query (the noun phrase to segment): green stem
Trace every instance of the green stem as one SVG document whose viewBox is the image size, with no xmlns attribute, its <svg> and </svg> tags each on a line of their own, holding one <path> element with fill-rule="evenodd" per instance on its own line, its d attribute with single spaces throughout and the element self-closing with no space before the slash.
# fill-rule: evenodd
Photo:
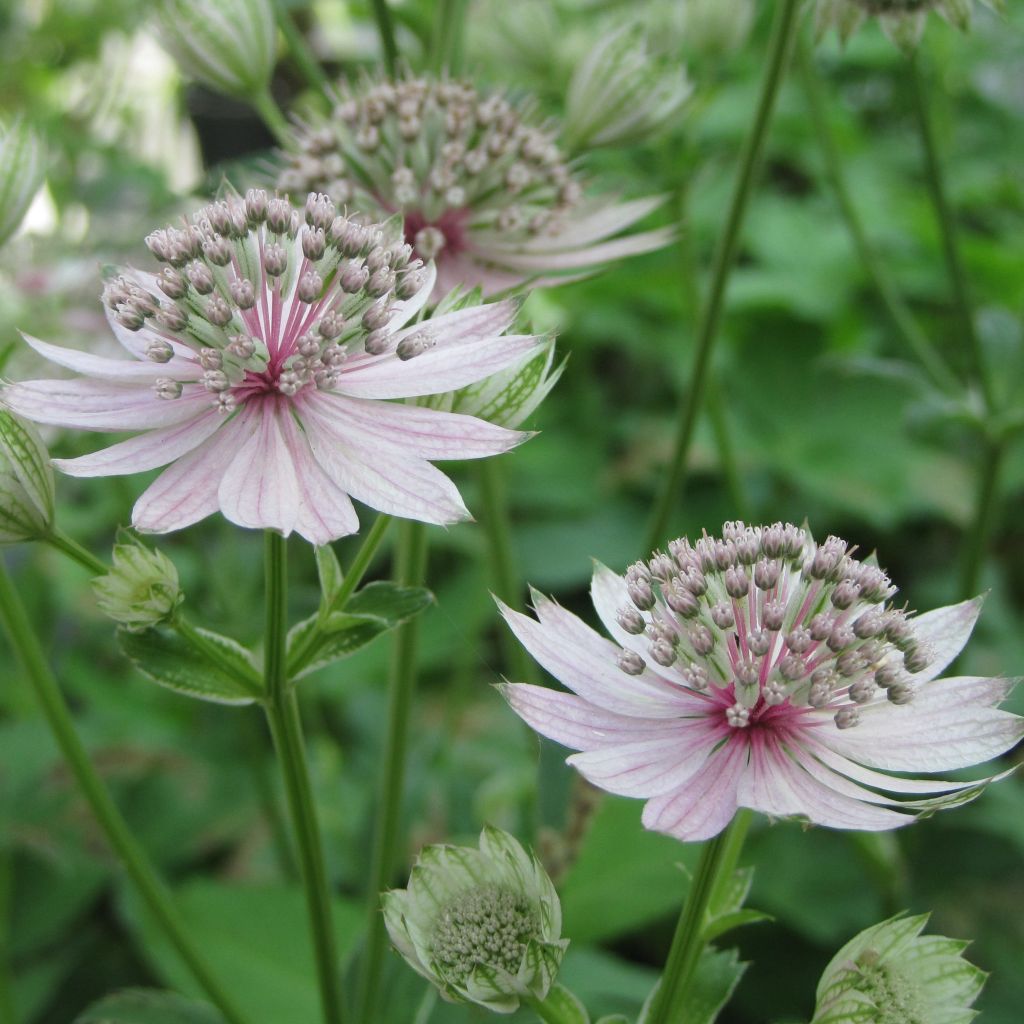
<svg viewBox="0 0 1024 1024">
<path fill-rule="evenodd" d="M 925 160 L 926 180 L 939 227 L 943 252 L 961 332 L 971 357 L 973 373 L 981 390 L 987 412 L 991 414 L 995 407 L 991 382 L 975 326 L 966 273 L 962 260 L 954 215 L 950 205 L 928 100 L 928 86 L 923 77 L 916 55 L 907 61 L 916 123 Z"/>
<path fill-rule="evenodd" d="M 296 694 L 287 677 L 286 663 L 287 609 L 287 543 L 279 533 L 267 530 L 265 536 L 266 607 L 264 678 L 266 697 L 265 709 L 282 771 L 287 802 L 298 848 L 319 984 L 323 1021 L 327 1024 L 339 1024 L 343 1020 L 339 962 L 321 836 L 310 781 Z"/>
<path fill-rule="evenodd" d="M 51 533 L 45 537 L 44 541 L 63 553 L 95 576 L 103 576 L 109 572 L 110 567 L 100 559 L 72 538 L 53 526 Z"/>
<path fill-rule="evenodd" d="M 555 987 L 546 999 L 542 1000 L 532 997 L 527 997 L 523 1001 L 538 1017 L 545 1024 L 578 1024 L 579 1014 L 571 1004 L 559 999 L 556 994 L 558 990 Z"/>
<path fill-rule="evenodd" d="M 274 5 L 277 23 L 285 39 L 289 52 L 310 88 L 320 93 L 325 93 L 330 84 L 318 61 L 312 52 L 304 36 L 295 23 L 282 0 L 276 0 Z"/>
<path fill-rule="evenodd" d="M 438 0 L 435 21 L 435 29 L 432 42 L 432 69 L 439 74 L 447 69 L 453 75 L 459 73 L 461 62 L 462 36 L 467 0 Z"/>
<path fill-rule="evenodd" d="M 687 397 L 680 405 L 680 413 L 674 448 L 652 520 L 645 549 L 649 551 L 657 545 L 669 523 L 673 506 L 678 497 L 685 475 L 686 460 L 704 393 L 711 352 L 720 323 L 727 283 L 735 260 L 741 229 L 791 47 L 797 29 L 800 0 L 780 0 L 776 13 L 768 59 L 754 120 L 744 144 L 739 171 L 732 195 L 725 228 L 714 258 L 710 288 L 698 328 L 693 368 Z"/>
<path fill-rule="evenodd" d="M 986 439 L 984 452 L 979 474 L 972 523 L 964 539 L 960 588 L 960 598 L 965 600 L 977 595 L 982 568 L 995 521 L 998 504 L 998 483 L 1006 448 L 1006 439 Z"/>
<path fill-rule="evenodd" d="M 705 946 L 703 935 L 707 912 L 715 897 L 733 874 L 750 820 L 749 812 L 740 811 L 725 831 L 707 842 L 702 851 L 691 882 L 689 893 L 678 923 L 657 994 L 652 1005 L 646 1024 L 684 1024 L 683 1012 L 696 966 Z"/>
<path fill-rule="evenodd" d="M 398 54 L 394 31 L 387 0 L 372 0 L 373 11 L 377 25 L 385 66 L 390 77 L 394 77 L 396 73 Z"/>
<path fill-rule="evenodd" d="M 735 515 L 742 519 L 749 519 L 751 515 L 751 505 L 737 461 L 726 406 L 718 376 L 712 372 L 708 378 L 706 397 L 708 414 L 715 440 L 716 450 L 720 466 L 725 479 L 726 487 Z"/>
<path fill-rule="evenodd" d="M 10 965 L 11 945 L 10 939 L 11 923 L 12 868 L 11 859 L 11 852 L 8 846 L 0 844 L 0 1024 L 17 1024 L 13 988 L 13 979 Z"/>
<path fill-rule="evenodd" d="M 409 716 L 415 690 L 419 620 L 414 618 L 397 629 L 389 679 L 388 725 L 382 760 L 382 771 L 372 851 L 367 906 L 367 927 L 361 978 L 358 1021 L 378 1021 L 377 1010 L 380 979 L 385 949 L 385 930 L 380 905 L 380 894 L 390 882 L 396 862 L 400 835 L 399 825 L 407 756 Z M 427 539 L 424 524 L 412 521 L 403 521 L 400 525 L 394 572 L 396 582 L 410 586 L 420 586 L 426 577 Z"/>
<path fill-rule="evenodd" d="M 807 42 L 801 39 L 798 52 L 801 76 L 811 117 L 818 139 L 825 165 L 825 170 L 858 256 L 891 320 L 920 364 L 939 388 L 950 393 L 959 393 L 960 387 L 956 378 L 919 324 L 882 265 L 868 236 L 848 188 L 843 168 L 843 161 L 830 126 L 820 78 Z"/>
<path fill-rule="evenodd" d="M 244 1024 L 244 1017 L 210 971 L 193 944 L 167 890 L 122 816 L 92 763 L 75 730 L 72 717 L 58 685 L 49 668 L 7 571 L 0 560 L 0 617 L 15 654 L 36 695 L 54 737 L 83 795 L 89 804 L 101 828 L 148 908 L 200 986 L 231 1024 Z"/>
<path fill-rule="evenodd" d="M 258 113 L 276 140 L 282 147 L 287 148 L 292 144 L 293 138 L 292 131 L 287 119 L 268 89 L 251 97 L 250 103 Z"/>
</svg>

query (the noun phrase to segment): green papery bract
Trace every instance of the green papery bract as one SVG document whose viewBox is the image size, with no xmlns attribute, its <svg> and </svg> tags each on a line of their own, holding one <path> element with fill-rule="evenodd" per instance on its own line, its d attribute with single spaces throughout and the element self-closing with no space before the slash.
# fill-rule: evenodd
<svg viewBox="0 0 1024 1024">
<path fill-rule="evenodd" d="M 19 226 L 33 198 L 43 182 L 45 170 L 44 150 L 38 138 L 22 121 L 15 121 L 6 131 L 0 125 L 0 247 L 4 244 Z"/>
<path fill-rule="evenodd" d="M 170 620 L 184 596 L 180 590 L 177 570 L 171 561 L 160 552 L 146 547 L 125 531 L 121 531 L 113 550 L 113 566 L 107 574 L 94 580 L 93 586 L 100 609 L 130 632 L 141 632 Z"/>
<path fill-rule="evenodd" d="M 47 449 L 35 428 L 0 408 L 0 544 L 12 543 L 39 538 L 47 533 L 52 523 L 54 514 L 54 479 Z"/>
</svg>

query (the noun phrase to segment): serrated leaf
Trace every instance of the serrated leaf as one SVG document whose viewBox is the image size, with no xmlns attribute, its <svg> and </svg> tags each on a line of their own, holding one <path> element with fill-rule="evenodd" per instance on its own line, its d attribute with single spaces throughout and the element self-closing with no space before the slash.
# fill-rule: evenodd
<svg viewBox="0 0 1024 1024">
<path fill-rule="evenodd" d="M 704 928 L 704 938 L 707 943 L 734 929 L 745 925 L 763 922 L 770 922 L 775 919 L 769 914 L 753 909 L 742 909 L 720 915 L 709 922 Z"/>
<path fill-rule="evenodd" d="M 562 985 L 555 983 L 543 1001 L 545 1007 L 554 1011 L 552 1016 L 562 1024 L 590 1024 L 590 1016 L 582 1003 L 569 989 Z"/>
<path fill-rule="evenodd" d="M 261 697 L 257 671 L 248 651 L 235 641 L 207 630 L 197 628 L 193 631 L 210 652 L 208 657 L 201 653 L 178 633 L 167 629 L 154 629 L 134 634 L 120 628 L 117 633 L 122 650 L 144 675 L 159 684 L 184 695 L 216 703 L 235 705 L 249 705 Z"/>
<path fill-rule="evenodd" d="M 733 993 L 747 967 L 746 963 L 739 961 L 737 950 L 720 951 L 709 947 L 704 949 L 684 999 L 667 1017 L 668 1024 L 712 1024 Z M 655 996 L 661 984 L 660 978 L 645 1002 L 637 1024 L 648 1024 Z"/>
<path fill-rule="evenodd" d="M 224 1017 L 211 1006 L 185 998 L 173 993 L 146 989 L 133 989 L 109 995 L 93 1005 L 75 1019 L 74 1024 L 224 1024 Z"/>
</svg>

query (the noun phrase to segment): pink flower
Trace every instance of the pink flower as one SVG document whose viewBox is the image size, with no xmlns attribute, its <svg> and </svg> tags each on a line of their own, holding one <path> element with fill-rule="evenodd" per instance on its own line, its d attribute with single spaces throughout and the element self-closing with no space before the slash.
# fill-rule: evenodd
<svg viewBox="0 0 1024 1024">
<path fill-rule="evenodd" d="M 997 709 L 1012 682 L 993 678 L 936 678 L 963 648 L 980 610 L 981 598 L 914 617 L 887 604 L 896 589 L 877 566 L 854 559 L 846 543 L 832 536 L 818 546 L 805 531 L 789 525 L 750 528 L 727 522 L 722 539 L 680 540 L 619 576 L 598 564 L 591 593 L 598 614 L 616 642 L 609 641 L 552 601 L 535 594 L 536 619 L 502 608 L 512 631 L 542 666 L 574 693 L 523 684 L 506 684 L 504 692 L 513 709 L 538 732 L 579 752 L 567 760 L 589 780 L 609 792 L 646 799 L 644 826 L 690 842 L 720 833 L 741 806 L 776 817 L 800 816 L 821 826 L 882 831 L 907 824 L 916 813 L 962 802 L 976 795 L 987 780 L 969 783 L 898 777 L 889 772 L 933 772 L 973 766 L 1008 750 L 1024 735 L 1024 719 Z"/>
<path fill-rule="evenodd" d="M 341 85 L 333 115 L 298 127 L 298 149 L 277 179 L 280 190 L 303 194 L 312 189 L 323 191 L 337 201 L 385 216 L 398 211 L 404 215 L 406 240 L 421 258 L 437 260 L 438 276 L 433 297 L 436 301 L 457 286 L 495 294 L 539 277 L 541 283 L 556 283 L 624 257 L 661 248 L 673 239 L 673 229 L 659 229 L 617 237 L 660 205 L 664 197 L 649 197 L 622 203 L 586 196 L 580 175 L 556 141 L 555 132 L 532 117 L 526 103 L 514 104 L 498 93 L 482 94 L 466 82 L 424 76 Z"/>
<path fill-rule="evenodd" d="M 111 327 L 132 358 L 110 359 L 25 338 L 36 351 L 82 377 L 12 383 L 0 395 L 11 411 L 37 422 L 105 432 L 143 431 L 137 436 L 81 458 L 54 461 L 57 468 L 77 477 L 130 474 L 168 465 L 133 508 L 133 525 L 144 531 L 172 532 L 219 511 L 240 526 L 298 533 L 318 545 L 359 529 L 350 496 L 388 514 L 444 525 L 468 516 L 457 489 L 429 460 L 478 458 L 504 452 L 527 436 L 471 417 L 390 401 L 442 393 L 480 381 L 542 349 L 542 339 L 504 334 L 517 312 L 511 301 L 467 308 L 410 326 L 433 290 L 434 270 L 413 259 L 397 219 L 379 226 L 339 215 L 325 196 L 309 195 L 304 215 L 285 200 L 251 190 L 244 200 L 233 196 L 202 209 L 189 224 L 152 233 L 146 243 L 165 266 L 159 275 L 129 270 L 109 283 L 104 296 Z"/>
</svg>

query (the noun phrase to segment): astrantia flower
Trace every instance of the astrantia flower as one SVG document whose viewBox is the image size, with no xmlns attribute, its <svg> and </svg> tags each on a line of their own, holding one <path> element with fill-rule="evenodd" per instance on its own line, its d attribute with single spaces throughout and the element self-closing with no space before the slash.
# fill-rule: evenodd
<svg viewBox="0 0 1024 1024">
<path fill-rule="evenodd" d="M 975 765 L 1011 748 L 1024 735 L 1024 719 L 995 708 L 1011 687 L 1007 679 L 936 678 L 961 650 L 980 611 L 980 598 L 914 617 L 888 603 L 896 590 L 882 570 L 854 558 L 845 541 L 831 536 L 818 546 L 806 531 L 787 524 L 755 528 L 727 522 L 721 539 L 704 536 L 693 546 L 684 538 L 627 571 L 625 579 L 598 565 L 591 596 L 613 644 L 553 602 L 535 594 L 537 620 L 504 608 L 505 618 L 527 650 L 574 694 L 523 684 L 504 688 L 512 708 L 540 733 L 580 752 L 567 759 L 592 783 L 612 792 L 647 799 L 643 824 L 687 841 L 717 835 L 740 806 L 838 828 L 882 830 L 906 824 L 915 813 L 961 802 L 976 794 L 982 784 L 902 778 L 888 772 L 933 772 Z M 908 798 L 893 800 L 876 789 Z"/>
<path fill-rule="evenodd" d="M 929 12 L 935 12 L 962 30 L 967 30 L 975 0 L 818 0 L 816 23 L 819 36 L 834 26 L 844 42 L 868 17 L 877 17 L 886 33 L 903 48 L 912 48 L 919 41 Z M 985 5 L 998 10 L 1003 8 L 1003 0 L 981 0 Z"/>
<path fill-rule="evenodd" d="M 158 275 L 129 270 L 109 283 L 105 295 L 110 324 L 131 359 L 108 359 L 26 338 L 39 353 L 85 378 L 20 382 L 4 388 L 0 400 L 27 419 L 85 430 L 147 432 L 91 455 L 54 463 L 72 476 L 102 476 L 140 472 L 173 463 L 137 501 L 132 524 L 144 531 L 166 532 L 187 526 L 218 510 L 238 525 L 298 533 L 318 545 L 359 528 L 349 495 L 391 515 L 445 524 L 468 515 L 456 488 L 427 460 L 476 458 L 505 451 L 525 436 L 471 417 L 382 400 L 434 395 L 477 382 L 541 350 L 542 338 L 502 335 L 517 313 L 512 301 L 472 307 L 404 327 L 425 304 L 433 287 L 433 267 L 423 267 L 401 240 L 401 223 L 368 224 L 340 215 L 324 196 L 309 195 L 304 213 L 286 201 L 252 191 L 205 207 L 188 225 L 154 232 L 146 242 L 165 267 Z"/>
<path fill-rule="evenodd" d="M 969 943 L 944 937 L 921 934 L 929 915 L 893 918 L 860 933 L 838 952 L 825 970 L 817 990 L 816 1011 L 811 1024 L 867 1024 L 969 1024 L 978 1014 L 970 1008 L 985 983 L 986 974 L 961 956 Z"/>
<path fill-rule="evenodd" d="M 118 541 L 113 547 L 111 568 L 106 574 L 92 581 L 99 609 L 130 632 L 141 632 L 171 620 L 184 598 L 180 588 L 178 573 L 173 563 L 161 552 L 148 548 L 126 531 L 119 531 Z"/>
<path fill-rule="evenodd" d="M 424 77 L 397 80 L 365 81 L 355 87 L 342 86 L 332 116 L 297 129 L 299 150 L 277 182 L 283 191 L 302 194 L 311 189 L 322 190 L 339 203 L 351 203 L 361 210 L 404 214 L 406 240 L 423 260 L 437 260 L 436 300 L 458 285 L 494 294 L 538 275 L 572 274 L 619 258 L 660 248 L 673 237 L 670 228 L 613 238 L 660 205 L 660 197 L 617 203 L 585 198 L 581 178 L 568 165 L 550 129 L 534 124 L 526 108 L 497 93 L 481 94 L 469 83 Z"/>
<path fill-rule="evenodd" d="M 444 997 L 452 1001 L 468 1001 L 500 1013 L 513 1013 L 522 998 L 543 1000 L 550 989 L 569 941 L 561 939 L 561 912 L 557 893 L 540 863 L 509 834 L 489 826 L 481 833 L 478 850 L 443 845 L 431 846 L 422 850 L 412 871 L 408 888 L 385 893 L 383 903 L 386 927 L 397 950 L 415 970 L 437 986 Z"/>
</svg>

